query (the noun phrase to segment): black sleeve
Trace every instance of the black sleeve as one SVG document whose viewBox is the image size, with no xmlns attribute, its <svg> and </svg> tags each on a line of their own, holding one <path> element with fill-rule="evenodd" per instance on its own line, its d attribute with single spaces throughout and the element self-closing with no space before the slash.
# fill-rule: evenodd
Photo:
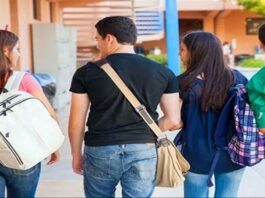
<svg viewBox="0 0 265 198">
<path fill-rule="evenodd" d="M 167 69 L 168 77 L 168 84 L 165 91 L 163 92 L 166 93 L 178 93 L 179 91 L 179 85 L 175 75 L 174 74 L 171 70 Z"/>
<path fill-rule="evenodd" d="M 83 82 L 85 82 L 85 74 L 84 67 L 82 67 L 78 69 L 75 73 L 72 79 L 70 90 L 71 92 L 76 93 L 87 93 L 87 90 L 85 85 L 87 85 Z"/>
</svg>

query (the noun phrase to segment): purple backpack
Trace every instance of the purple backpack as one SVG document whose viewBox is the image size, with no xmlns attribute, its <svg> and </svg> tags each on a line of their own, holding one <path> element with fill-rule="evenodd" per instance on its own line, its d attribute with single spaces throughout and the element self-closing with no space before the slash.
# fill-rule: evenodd
<svg viewBox="0 0 265 198">
<path fill-rule="evenodd" d="M 252 166 L 258 163 L 265 158 L 265 135 L 259 132 L 256 124 L 256 120 L 253 112 L 248 103 L 248 98 L 246 90 L 245 85 L 241 84 L 237 84 L 233 89 L 235 90 L 234 105 L 234 110 L 235 132 L 228 144 L 227 150 L 229 154 L 232 161 L 237 164 L 244 166 Z"/>
<path fill-rule="evenodd" d="M 214 158 L 210 169 L 208 178 L 207 183 L 209 187 L 213 186 L 211 179 L 215 169 L 220 157 L 221 150 L 226 150 L 230 158 L 233 162 L 242 166 L 252 166 L 258 163 L 265 158 L 265 135 L 259 132 L 256 124 L 256 120 L 253 112 L 248 103 L 248 98 L 246 90 L 245 85 L 241 84 L 237 84 L 230 88 L 229 93 L 229 97 L 223 108 L 219 118 L 215 132 L 214 140 L 217 151 Z M 231 136 L 227 133 L 228 129 L 231 129 Z"/>
</svg>

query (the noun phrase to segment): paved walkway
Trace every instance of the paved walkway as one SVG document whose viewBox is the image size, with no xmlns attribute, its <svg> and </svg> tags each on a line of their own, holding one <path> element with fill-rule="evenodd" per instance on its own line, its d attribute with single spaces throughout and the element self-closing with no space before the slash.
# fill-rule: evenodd
<svg viewBox="0 0 265 198">
<path fill-rule="evenodd" d="M 66 140 L 61 150 L 61 156 L 62 160 L 58 164 L 50 166 L 47 166 L 43 163 L 41 176 L 39 186 L 37 192 L 37 197 L 84 197 L 83 191 L 82 176 L 77 175 L 72 172 L 71 167 L 71 163 L 69 142 L 67 136 L 68 119 L 69 111 L 69 107 L 67 107 L 59 111 L 58 115 L 62 129 L 66 136 Z M 265 161 L 251 168 L 247 168 L 246 172 L 243 179 L 240 189 L 239 197 L 265 197 Z M 165 188 L 156 188 L 153 197 L 183 197 L 183 187 L 173 189 Z M 121 190 L 119 185 L 117 191 L 116 197 L 121 197 Z M 173 137 L 176 134 L 172 134 Z"/>
</svg>

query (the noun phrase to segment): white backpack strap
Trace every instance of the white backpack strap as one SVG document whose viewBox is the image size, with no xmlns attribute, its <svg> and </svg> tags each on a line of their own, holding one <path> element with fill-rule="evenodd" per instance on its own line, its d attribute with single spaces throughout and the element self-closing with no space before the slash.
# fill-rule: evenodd
<svg viewBox="0 0 265 198">
<path fill-rule="evenodd" d="M 14 90 L 18 90 L 19 88 L 19 86 L 23 78 L 26 73 L 27 72 L 17 71 L 13 71 L 12 75 L 9 78 L 4 88 L 7 91 Z"/>
</svg>

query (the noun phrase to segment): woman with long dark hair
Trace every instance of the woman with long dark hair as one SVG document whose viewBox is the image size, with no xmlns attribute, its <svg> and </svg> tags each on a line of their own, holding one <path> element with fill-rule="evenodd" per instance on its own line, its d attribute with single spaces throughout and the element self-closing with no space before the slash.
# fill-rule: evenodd
<svg viewBox="0 0 265 198">
<path fill-rule="evenodd" d="M 186 67 L 186 71 L 181 75 L 177 77 L 180 84 L 180 95 L 183 101 L 182 112 L 181 114 L 184 125 L 182 131 L 184 143 L 183 148 L 183 154 L 189 162 L 191 166 L 190 172 L 186 175 L 186 179 L 184 185 L 184 193 L 185 197 L 209 197 L 209 188 L 207 184 L 208 176 L 216 151 L 214 143 L 214 133 L 220 113 L 228 97 L 228 89 L 235 83 L 241 83 L 245 84 L 247 80 L 240 72 L 231 70 L 225 63 L 220 40 L 212 34 L 207 32 L 198 31 L 192 32 L 185 35 L 182 40 L 180 54 L 183 63 Z M 215 197 L 236 197 L 244 170 L 243 167 L 235 164 L 231 161 L 226 151 L 222 151 L 214 173 L 215 181 Z"/>
<path fill-rule="evenodd" d="M 34 197 L 39 179 L 41 164 L 40 163 L 27 170 L 18 170 L 9 168 L 4 166 L 0 163 L 0 197 L 5 197 L 5 187 L 7 190 L 7 197 Z M 18 37 L 14 33 L 4 30 L 0 30 L 0 92 L 2 93 L 5 85 L 12 74 L 15 67 L 20 54 L 19 51 Z M 19 89 L 20 91 L 24 91 L 29 93 L 43 102 L 52 117 L 56 119 L 56 115 L 44 94 L 41 87 L 31 74 L 27 73 L 24 76 L 20 84 Z M 58 152 L 54 152 L 47 164 L 52 164 L 58 161 L 60 157 Z M 20 140 L 23 141 L 23 139 Z"/>
</svg>

